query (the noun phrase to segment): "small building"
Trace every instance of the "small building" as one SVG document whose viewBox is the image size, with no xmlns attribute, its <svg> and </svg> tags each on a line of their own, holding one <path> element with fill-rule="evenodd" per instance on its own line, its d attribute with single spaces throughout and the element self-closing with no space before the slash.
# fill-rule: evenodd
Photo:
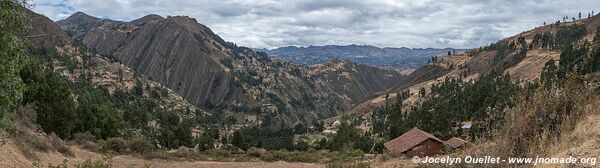
<svg viewBox="0 0 600 168">
<path fill-rule="evenodd" d="M 336 130 L 330 129 L 326 129 L 321 132 L 324 134 L 335 134 L 338 132 Z"/>
<path fill-rule="evenodd" d="M 417 128 L 414 128 L 400 136 L 390 141 L 384 143 L 385 151 L 394 156 L 398 156 L 405 155 L 409 157 L 416 156 L 427 156 L 436 155 L 442 153 L 442 149 L 445 143 L 445 142 L 432 135 Z"/>
<path fill-rule="evenodd" d="M 472 121 L 464 121 L 460 123 L 461 129 L 467 129 L 467 130 L 471 128 L 472 126 Z"/>
<path fill-rule="evenodd" d="M 453 150 L 458 150 L 464 148 L 470 144 L 469 142 L 460 138 L 456 137 L 452 137 L 452 138 L 446 141 L 445 143 Z"/>
</svg>

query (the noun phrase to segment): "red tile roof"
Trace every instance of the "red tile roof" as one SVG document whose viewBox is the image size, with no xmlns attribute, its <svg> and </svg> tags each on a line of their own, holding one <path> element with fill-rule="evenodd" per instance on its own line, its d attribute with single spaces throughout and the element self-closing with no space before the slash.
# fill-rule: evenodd
<svg viewBox="0 0 600 168">
<path fill-rule="evenodd" d="M 466 144 L 467 143 L 468 143 L 467 141 L 457 137 L 454 137 L 446 141 L 446 145 L 447 143 L 450 147 L 454 148 L 458 148 Z"/>
<path fill-rule="evenodd" d="M 400 136 L 396 138 L 385 143 L 384 142 L 384 147 L 392 153 L 402 153 L 416 146 L 429 139 L 432 139 L 441 143 L 445 143 L 444 142 L 432 135 L 417 128 L 414 128 Z"/>
</svg>

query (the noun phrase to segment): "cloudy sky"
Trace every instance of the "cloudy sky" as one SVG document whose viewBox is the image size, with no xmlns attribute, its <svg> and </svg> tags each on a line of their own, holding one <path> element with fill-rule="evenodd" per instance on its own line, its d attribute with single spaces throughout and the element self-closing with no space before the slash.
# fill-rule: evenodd
<svg viewBox="0 0 600 168">
<path fill-rule="evenodd" d="M 150 14 L 157 14 L 162 16 L 177 15 L 185 15 L 195 18 L 201 23 L 206 25 L 227 41 L 254 48 L 272 48 L 292 45 L 299 46 L 336 44 L 343 45 L 349 44 L 372 45 L 381 47 L 440 48 L 446 47 L 463 48 L 471 48 L 489 44 L 503 38 L 541 25 L 545 22 L 553 22 L 565 16 L 574 17 L 581 11 L 585 18 L 591 10 L 600 11 L 600 0 L 594 0 L 176 0 L 32 0 L 33 10 L 57 21 L 65 18 L 77 11 L 81 11 L 96 17 L 127 21 Z"/>
</svg>

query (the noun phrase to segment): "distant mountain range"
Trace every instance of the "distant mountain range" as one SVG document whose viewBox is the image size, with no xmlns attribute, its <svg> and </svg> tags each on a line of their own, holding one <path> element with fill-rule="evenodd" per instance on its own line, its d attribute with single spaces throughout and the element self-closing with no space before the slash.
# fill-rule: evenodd
<svg viewBox="0 0 600 168">
<path fill-rule="evenodd" d="M 400 48 L 391 48 L 387 47 L 383 48 L 367 45 L 328 45 L 324 46 L 319 46 L 299 47 L 291 46 L 272 49 L 256 49 L 256 50 L 265 52 L 269 55 L 275 56 L 285 60 L 289 60 L 297 63 L 309 65 L 322 63 L 329 60 L 340 59 L 348 60 L 353 62 L 375 66 L 384 68 L 398 70 L 415 69 L 427 63 L 427 60 L 434 56 L 447 55 L 448 52 L 458 51 L 464 51 L 464 49 L 460 49 L 446 48 L 442 49 L 428 48 L 408 48 L 404 47 Z"/>
</svg>

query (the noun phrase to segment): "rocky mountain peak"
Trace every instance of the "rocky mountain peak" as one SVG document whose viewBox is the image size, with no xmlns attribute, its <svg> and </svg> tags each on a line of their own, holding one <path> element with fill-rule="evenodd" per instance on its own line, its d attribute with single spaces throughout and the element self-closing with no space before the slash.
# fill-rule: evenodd
<svg viewBox="0 0 600 168">
<path fill-rule="evenodd" d="M 87 14 L 83 12 L 79 11 L 77 11 L 77 12 L 68 17 L 67 20 L 81 19 L 86 20 L 102 20 L 98 18 Z"/>
<path fill-rule="evenodd" d="M 141 18 L 133 20 L 129 23 L 131 23 L 135 25 L 143 24 L 148 22 L 159 21 L 165 19 L 161 16 L 156 14 L 150 14 Z"/>
</svg>

